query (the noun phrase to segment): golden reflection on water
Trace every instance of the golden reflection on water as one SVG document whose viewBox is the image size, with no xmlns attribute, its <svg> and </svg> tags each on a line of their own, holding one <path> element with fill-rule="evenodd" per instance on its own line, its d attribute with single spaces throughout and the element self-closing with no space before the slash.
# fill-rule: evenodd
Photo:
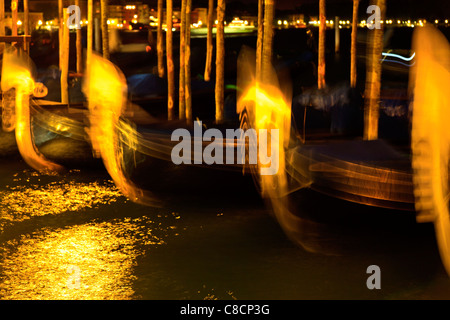
<svg viewBox="0 0 450 320">
<path fill-rule="evenodd" d="M 36 184 L 31 184 L 9 187 L 5 190 L 0 192 L 0 231 L 6 221 L 19 222 L 36 216 L 53 215 L 59 214 L 68 211 L 75 211 L 87 208 L 92 208 L 102 204 L 109 204 L 116 201 L 121 194 L 111 181 L 101 184 L 97 182 L 79 183 L 72 181 L 56 181 L 43 186 Z"/>
<path fill-rule="evenodd" d="M 23 235 L 20 240 L 12 240 L 7 243 L 1 257 L 1 263 L 2 275 L 0 279 L 0 298 L 5 299 L 130 299 L 135 295 L 132 285 L 135 278 L 133 271 L 137 256 L 146 252 L 136 246 L 153 246 L 163 244 L 162 238 L 152 233 L 159 228 L 152 228 L 152 221 L 146 217 L 135 219 L 127 219 L 96 223 L 92 223 L 54 230 L 47 228 L 30 235 Z"/>
<path fill-rule="evenodd" d="M 13 186 L 7 186 L 0 191 L 0 299 L 124 299 L 139 298 L 132 287 L 135 279 L 134 270 L 138 257 L 146 255 L 149 250 L 164 243 L 164 239 L 170 234 L 178 235 L 176 228 L 169 222 L 180 218 L 175 215 L 158 215 L 151 219 L 146 216 L 115 218 L 112 204 L 127 200 L 110 180 L 105 181 L 77 182 L 69 177 L 60 177 L 46 178 L 39 174 L 23 172 L 14 175 Z M 88 211 L 79 219 L 75 216 L 69 219 L 61 214 L 72 212 L 76 214 L 91 207 L 93 211 Z M 91 220 L 89 214 L 101 209 L 101 215 L 96 214 Z M 161 219 L 167 219 L 167 223 L 161 223 Z M 51 179 L 46 184 L 42 179 Z M 44 224 L 49 222 L 52 227 Z"/>
</svg>

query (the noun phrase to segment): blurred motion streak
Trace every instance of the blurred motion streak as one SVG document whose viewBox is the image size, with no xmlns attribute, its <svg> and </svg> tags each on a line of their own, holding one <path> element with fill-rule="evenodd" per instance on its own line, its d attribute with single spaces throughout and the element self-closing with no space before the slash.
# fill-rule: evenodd
<svg viewBox="0 0 450 320">
<path fill-rule="evenodd" d="M 237 111 L 241 116 L 241 128 L 245 129 L 252 128 L 259 132 L 259 129 L 279 129 L 279 145 L 274 150 L 279 153 L 279 169 L 276 175 L 259 175 L 261 163 L 260 158 L 255 168 L 250 165 L 250 170 L 255 179 L 256 184 L 260 189 L 262 196 L 268 200 L 278 222 L 288 237 L 295 243 L 310 252 L 318 252 L 330 254 L 332 245 L 323 245 L 324 240 L 322 237 L 323 225 L 319 223 L 303 218 L 296 212 L 292 211 L 293 207 L 290 203 L 290 194 L 299 189 L 308 187 L 312 182 L 292 179 L 288 174 L 293 162 L 291 155 L 291 146 L 294 142 L 291 136 L 291 102 L 292 88 L 288 80 L 278 77 L 272 66 L 265 72 L 268 76 L 265 83 L 260 83 L 255 80 L 255 52 L 246 46 L 241 51 L 238 61 L 238 71 L 237 86 L 243 90 L 238 92 Z M 258 139 L 267 139 L 267 144 L 271 140 L 267 137 L 258 135 Z"/>
<path fill-rule="evenodd" d="M 448 121 L 450 117 L 450 98 L 448 92 L 450 81 L 450 46 L 445 37 L 435 28 L 428 25 L 422 28 L 417 28 L 413 37 L 413 49 L 416 53 L 416 65 L 411 69 L 410 87 L 413 91 L 414 98 L 413 109 L 412 137 L 411 141 L 413 154 L 412 165 L 414 172 L 414 193 L 416 201 L 417 218 L 418 222 L 433 222 L 442 260 L 448 274 L 450 275 L 450 214 L 448 206 L 449 202 L 449 178 L 448 174 L 450 137 L 450 131 L 448 125 Z"/>
<path fill-rule="evenodd" d="M 267 196 L 272 196 L 275 191 L 279 195 L 286 194 L 285 164 L 285 157 L 284 150 L 288 147 L 290 140 L 290 129 L 291 111 L 289 102 L 291 91 L 289 85 L 285 87 L 285 93 L 279 88 L 277 76 L 273 69 L 265 72 L 269 75 L 267 84 L 261 83 L 255 81 L 255 66 L 253 62 L 255 54 L 250 48 L 242 48 L 238 63 L 238 68 L 239 72 L 237 86 L 243 89 L 238 95 L 237 112 L 241 114 L 245 111 L 248 123 L 244 124 L 260 133 L 260 129 L 266 129 L 269 133 L 271 129 L 279 129 L 279 145 L 271 150 L 276 150 L 279 156 L 279 169 L 276 175 L 258 177 L 260 185 L 264 194 L 268 192 Z M 260 135 L 258 138 L 258 145 L 265 145 L 270 149 L 270 140 L 268 135 Z M 258 167 L 263 166 L 262 158 L 258 158 Z M 260 139 L 266 140 L 261 142 Z"/>
<path fill-rule="evenodd" d="M 86 79 L 83 84 L 83 92 L 88 98 L 89 117 L 90 125 L 89 133 L 92 145 L 95 155 L 101 157 L 108 172 L 115 183 L 125 196 L 131 200 L 138 203 L 154 206 L 158 205 L 158 201 L 151 195 L 139 188 L 131 181 L 126 176 L 123 167 L 123 145 L 121 145 L 122 140 L 126 142 L 131 149 L 136 150 L 137 146 L 137 134 L 135 129 L 121 119 L 122 114 L 125 110 L 127 103 L 127 87 L 125 78 L 121 71 L 112 63 L 96 54 L 92 54 L 91 60 Z"/>
<path fill-rule="evenodd" d="M 1 82 L 1 88 L 4 93 L 11 89 L 15 88 L 16 99 L 15 104 L 15 134 L 18 148 L 21 155 L 28 165 L 40 172 L 47 173 L 61 172 L 63 167 L 46 159 L 37 149 L 34 143 L 34 139 L 31 127 L 30 104 L 30 97 L 33 93 L 35 89 L 35 83 L 32 76 L 33 65 L 31 60 L 22 50 L 10 49 L 4 52 L 3 59 Z"/>
</svg>

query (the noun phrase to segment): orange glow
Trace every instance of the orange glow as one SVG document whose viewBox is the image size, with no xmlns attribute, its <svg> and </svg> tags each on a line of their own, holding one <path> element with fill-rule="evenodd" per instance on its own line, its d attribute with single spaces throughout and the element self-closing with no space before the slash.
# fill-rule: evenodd
<svg viewBox="0 0 450 320">
<path fill-rule="evenodd" d="M 129 141 L 129 147 L 136 151 L 137 145 L 137 134 L 133 128 L 125 123 L 120 121 L 120 117 L 125 110 L 127 103 L 127 87 L 125 78 L 121 71 L 112 63 L 98 55 L 93 54 L 89 69 L 87 71 L 87 78 L 83 85 L 83 91 L 88 98 L 88 102 L 90 126 L 89 133 L 93 149 L 97 156 L 101 157 L 108 172 L 122 193 L 133 201 L 149 205 L 155 205 L 157 202 L 152 196 L 145 194 L 143 190 L 138 188 L 133 182 L 128 179 L 122 167 L 123 162 L 121 140 Z"/>
<path fill-rule="evenodd" d="M 32 67 L 32 63 L 28 56 L 21 51 L 8 50 L 4 52 L 2 71 L 1 88 L 4 92 L 14 88 L 16 93 L 15 104 L 15 135 L 19 151 L 26 163 L 36 170 L 49 173 L 62 171 L 63 167 L 46 159 L 37 149 L 34 143 L 31 128 L 30 106 L 30 95 L 34 92 L 35 84 L 31 74 Z"/>
<path fill-rule="evenodd" d="M 289 193 L 309 185 L 309 181 L 302 183 L 298 181 L 288 183 L 288 169 L 287 165 L 291 160 L 291 152 L 289 146 L 291 139 L 291 104 L 292 94 L 290 81 L 285 81 L 282 85 L 283 78 L 275 73 L 272 67 L 264 73 L 270 77 L 263 80 L 268 84 L 257 83 L 254 79 L 255 71 L 255 53 L 248 49 L 243 49 L 240 54 L 238 64 L 239 71 L 237 85 L 242 90 L 238 97 L 237 112 L 241 114 L 246 113 L 247 120 L 243 121 L 240 126 L 258 129 L 279 129 L 279 145 L 275 148 L 279 155 L 279 168 L 276 175 L 259 175 L 260 158 L 258 161 L 258 169 L 249 167 L 264 198 L 268 199 L 277 220 L 289 238 L 307 250 L 315 252 L 319 248 L 311 246 L 307 241 L 313 231 L 319 228 L 318 224 L 304 219 L 292 213 L 289 204 Z M 268 144 L 270 139 L 266 139 Z"/>
<path fill-rule="evenodd" d="M 269 199 L 278 220 L 284 229 L 291 227 L 283 224 L 286 220 L 287 196 L 289 192 L 285 164 L 285 152 L 290 140 L 290 121 L 291 113 L 290 104 L 279 88 L 275 86 L 254 83 L 243 95 L 238 103 L 246 103 L 250 108 L 247 107 L 247 111 L 251 114 L 250 119 L 254 119 L 251 125 L 258 134 L 258 144 L 260 147 L 266 145 L 268 150 L 278 152 L 278 170 L 276 174 L 272 175 L 260 175 L 257 177 L 260 185 L 262 196 Z M 278 129 L 279 138 L 277 147 L 270 146 L 273 141 L 268 136 L 272 134 L 271 129 Z M 262 160 L 262 154 L 259 152 L 258 163 L 258 168 L 257 172 L 261 172 L 261 168 L 267 167 Z M 260 129 L 267 129 L 268 135 L 262 135 Z"/>
<path fill-rule="evenodd" d="M 266 90 L 262 89 L 263 85 L 255 82 L 246 93 L 242 97 L 243 101 L 251 99 L 256 102 L 255 115 L 256 122 L 255 123 L 255 129 L 269 129 L 271 125 L 278 129 L 290 130 L 289 123 L 285 123 L 290 117 L 290 107 L 280 90 L 273 86 L 264 86 Z"/>
<path fill-rule="evenodd" d="M 260 84 L 255 81 L 255 53 L 252 49 L 243 48 L 238 59 L 238 72 L 237 84 L 239 88 L 237 100 L 237 111 L 241 116 L 241 127 L 259 129 L 279 129 L 279 144 L 277 150 L 279 154 L 279 169 L 276 175 L 259 175 L 260 170 L 256 170 L 250 166 L 250 170 L 263 197 L 267 199 L 279 224 L 288 237 L 295 243 L 310 252 L 316 252 L 329 253 L 335 246 L 324 246 L 319 239 L 324 226 L 319 223 L 303 218 L 298 214 L 301 210 L 301 204 L 294 205 L 290 203 L 291 193 L 303 188 L 310 186 L 312 181 L 308 179 L 308 174 L 301 177 L 296 173 L 310 169 L 302 163 L 298 163 L 299 158 L 291 144 L 296 144 L 295 138 L 291 133 L 291 112 L 292 90 L 291 83 L 283 79 L 282 75 L 276 74 L 273 68 L 264 72 L 268 76 L 263 80 L 268 84 Z"/>
<path fill-rule="evenodd" d="M 255 54 L 249 49 L 243 49 L 238 60 L 238 69 L 239 71 L 237 85 L 242 91 L 238 97 L 237 108 L 238 113 L 246 112 L 248 116 L 248 121 L 247 126 L 256 130 L 258 137 L 258 146 L 266 145 L 268 150 L 273 148 L 269 147 L 271 140 L 269 136 L 272 129 L 278 129 L 279 139 L 278 138 L 279 145 L 272 149 L 278 154 L 279 165 L 277 174 L 273 175 L 262 175 L 257 177 L 263 195 L 270 197 L 278 197 L 282 194 L 286 194 L 287 190 L 287 184 L 285 174 L 285 149 L 288 145 L 290 140 L 291 102 L 290 84 L 283 85 L 284 93 L 281 89 L 277 75 L 273 69 L 266 71 L 269 79 L 265 79 L 266 83 L 258 83 L 255 79 Z M 260 168 L 267 167 L 262 163 L 261 154 L 258 158 L 257 172 L 261 172 Z M 260 129 L 267 129 L 268 135 L 260 135 Z"/>
<path fill-rule="evenodd" d="M 448 206 L 449 200 L 449 180 L 448 171 L 450 144 L 450 131 L 448 125 L 448 120 L 450 116 L 450 99 L 448 95 L 448 86 L 450 82 L 450 47 L 448 41 L 436 28 L 427 25 L 416 30 L 413 39 L 413 48 L 416 53 L 417 59 L 415 66 L 411 70 L 411 87 L 414 91 L 412 143 L 412 149 L 413 153 L 412 164 L 414 171 L 414 182 L 417 214 L 417 220 L 434 222 L 436 234 L 442 260 L 448 274 L 450 275 L 450 214 Z"/>
</svg>

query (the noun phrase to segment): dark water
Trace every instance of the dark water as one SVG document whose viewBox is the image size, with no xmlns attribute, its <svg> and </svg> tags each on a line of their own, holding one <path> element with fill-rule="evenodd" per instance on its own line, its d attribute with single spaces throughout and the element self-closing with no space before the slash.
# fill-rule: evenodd
<svg viewBox="0 0 450 320">
<path fill-rule="evenodd" d="M 179 201 L 167 203 L 162 208 L 150 208 L 130 202 L 119 193 L 103 170 L 74 170 L 62 176 L 43 176 L 31 170 L 21 161 L 3 160 L 1 164 L 0 267 L 0 296 L 4 299 L 421 299 L 450 298 L 450 282 L 440 262 L 432 226 L 428 224 L 416 224 L 410 214 L 360 207 L 355 211 L 355 207 L 316 194 L 304 189 L 297 199 L 298 212 L 318 217 L 334 214 L 338 224 L 324 224 L 302 239 L 309 248 L 321 248 L 313 253 L 292 242 L 283 231 L 267 206 L 249 188 L 247 197 L 234 197 L 213 203 L 180 195 Z M 381 290 L 369 290 L 366 285 L 368 265 L 378 265 L 381 270 Z M 350 210 L 360 213 L 357 219 L 344 218 Z M 73 282 L 75 275 L 79 275 L 78 282 Z"/>
</svg>

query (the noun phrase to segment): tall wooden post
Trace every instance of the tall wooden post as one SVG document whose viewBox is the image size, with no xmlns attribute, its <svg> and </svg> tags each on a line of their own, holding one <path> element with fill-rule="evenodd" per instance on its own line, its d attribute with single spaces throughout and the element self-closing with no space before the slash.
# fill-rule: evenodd
<svg viewBox="0 0 450 320">
<path fill-rule="evenodd" d="M 69 102 L 68 95 L 68 80 L 69 58 L 69 29 L 68 25 L 64 24 L 62 28 L 63 28 L 63 33 L 62 42 L 60 46 L 62 50 L 61 53 L 61 76 L 60 80 L 61 86 L 61 103 L 66 104 Z M 68 11 L 64 7 L 63 12 L 63 21 L 67 21 L 68 17 Z"/>
<path fill-rule="evenodd" d="M 261 82 L 261 77 L 262 57 L 263 45 L 264 23 L 264 0 L 258 0 L 258 24 L 257 37 L 256 58 L 256 62 L 255 75 L 257 82 Z"/>
<path fill-rule="evenodd" d="M 5 36 L 5 7 L 4 0 L 0 0 L 0 36 Z M 0 52 L 3 52 L 5 45 L 4 43 L 0 43 Z"/>
<path fill-rule="evenodd" d="M 76 34 L 76 55 L 77 61 L 76 65 L 77 73 L 81 74 L 83 69 L 82 62 L 82 36 L 81 29 L 80 27 L 79 29 L 77 25 Z M 75 5 L 79 7 L 80 7 L 80 0 L 75 0 Z"/>
<path fill-rule="evenodd" d="M 164 76 L 164 60 L 163 39 L 162 25 L 163 15 L 163 0 L 158 0 L 157 3 L 157 11 L 158 9 L 157 16 L 158 21 L 157 32 L 157 47 L 158 69 L 158 73 L 159 77 L 163 78 Z"/>
<path fill-rule="evenodd" d="M 104 58 L 109 60 L 110 56 L 109 51 L 109 37 L 107 19 L 108 21 L 108 0 L 100 0 L 101 8 L 101 19 L 102 39 L 102 48 L 103 56 Z"/>
<path fill-rule="evenodd" d="M 175 118 L 174 111 L 174 98 L 175 94 L 174 79 L 174 73 L 173 50 L 173 30 L 172 32 L 173 24 L 173 4 L 172 0 L 166 0 L 166 23 L 167 27 L 166 40 L 166 50 L 167 70 L 168 92 L 168 120 L 172 120 Z"/>
<path fill-rule="evenodd" d="M 86 68 L 89 68 L 93 49 L 93 35 L 94 19 L 94 15 L 93 0 L 88 0 L 87 5 L 88 18 L 87 33 L 87 42 L 86 61 L 86 65 L 85 63 Z"/>
<path fill-rule="evenodd" d="M 322 90 L 325 86 L 325 49 L 326 51 L 325 42 L 326 20 L 325 4 L 325 0 L 319 0 L 319 17 L 320 21 L 319 28 L 319 37 L 318 60 L 318 88 Z"/>
<path fill-rule="evenodd" d="M 274 0 L 265 0 L 264 7 L 264 22 L 263 39 L 262 58 L 261 62 L 262 66 L 261 75 L 262 81 L 268 81 L 271 77 L 271 72 L 273 49 L 273 30 L 274 8 Z"/>
<path fill-rule="evenodd" d="M 59 28 L 58 32 L 59 48 L 59 65 L 61 71 L 62 61 L 62 52 L 63 32 L 64 24 L 63 17 L 63 0 L 58 0 L 58 14 Z"/>
<path fill-rule="evenodd" d="M 181 0 L 182 4 L 181 11 L 180 37 L 180 58 L 179 65 L 180 63 L 179 86 L 179 119 L 185 119 L 186 115 L 185 114 L 185 43 L 186 37 L 185 39 L 186 33 L 186 0 Z"/>
<path fill-rule="evenodd" d="M 208 10 L 207 31 L 207 45 L 206 60 L 204 76 L 204 80 L 206 81 L 210 81 L 212 63 L 213 49 L 213 34 L 212 32 L 214 20 L 214 0 L 209 0 L 208 3 Z"/>
<path fill-rule="evenodd" d="M 216 105 L 215 115 L 216 123 L 222 123 L 224 119 L 224 60 L 225 56 L 224 33 L 224 27 L 225 5 L 225 0 L 218 0 L 217 11 L 217 18 L 218 22 L 216 28 L 216 72 L 215 95 L 215 107 Z"/>
<path fill-rule="evenodd" d="M 357 78 L 356 53 L 357 47 L 356 49 L 357 36 L 358 18 L 358 14 L 359 0 L 353 0 L 353 15 L 352 22 L 351 45 L 351 60 L 350 65 L 351 63 L 350 78 L 350 84 L 352 88 L 355 88 L 357 83 Z"/>
<path fill-rule="evenodd" d="M 335 36 L 335 53 L 338 53 L 340 49 L 340 38 L 339 21 L 339 17 L 337 16 L 336 15 L 334 24 Z"/>
<path fill-rule="evenodd" d="M 94 48 L 96 52 L 100 53 L 101 49 L 101 41 L 100 43 L 101 38 L 100 35 L 101 33 L 100 28 L 101 30 L 100 24 L 101 24 L 99 19 L 100 18 L 96 17 L 94 19 L 94 44 L 95 44 Z"/>
<path fill-rule="evenodd" d="M 28 0 L 23 0 L 24 12 L 24 19 L 23 23 L 24 29 L 24 35 L 30 35 L 30 31 L 29 14 L 29 9 Z M 29 43 L 28 41 L 24 41 L 24 50 L 27 52 L 29 52 Z"/>
<path fill-rule="evenodd" d="M 186 40 L 185 53 L 185 92 L 186 114 L 186 119 L 189 124 L 192 120 L 191 86 L 191 82 L 190 55 L 191 57 L 190 51 L 191 23 L 191 16 L 192 0 L 187 0 L 186 7 L 186 29 L 185 36 Z"/>
<path fill-rule="evenodd" d="M 17 36 L 17 29 L 18 11 L 18 0 L 12 0 L 11 3 L 12 21 L 12 34 L 13 36 Z"/>
<path fill-rule="evenodd" d="M 2 99 L 1 103 L 2 111 L 2 119 L 1 119 L 3 131 L 7 131 L 10 132 L 14 129 L 15 125 L 15 121 L 8 121 L 7 113 L 11 114 L 12 109 L 16 107 L 11 105 L 13 99 L 8 99 L 8 96 L 12 96 L 12 90 L 9 90 L 9 94 L 8 91 L 2 91 Z M 0 0 L 0 36 L 5 36 L 5 7 L 4 0 Z M 3 55 L 5 52 L 5 43 L 0 43 L 0 51 Z"/>
<path fill-rule="evenodd" d="M 365 101 L 364 118 L 364 140 L 374 140 L 378 138 L 379 103 L 381 87 L 381 60 L 383 45 L 383 24 L 380 24 L 380 27 L 368 31 L 368 35 L 369 39 L 368 43 L 366 75 Z M 381 20 L 384 20 L 385 12 L 385 0 L 376 0 L 375 3 L 380 9 Z"/>
</svg>

